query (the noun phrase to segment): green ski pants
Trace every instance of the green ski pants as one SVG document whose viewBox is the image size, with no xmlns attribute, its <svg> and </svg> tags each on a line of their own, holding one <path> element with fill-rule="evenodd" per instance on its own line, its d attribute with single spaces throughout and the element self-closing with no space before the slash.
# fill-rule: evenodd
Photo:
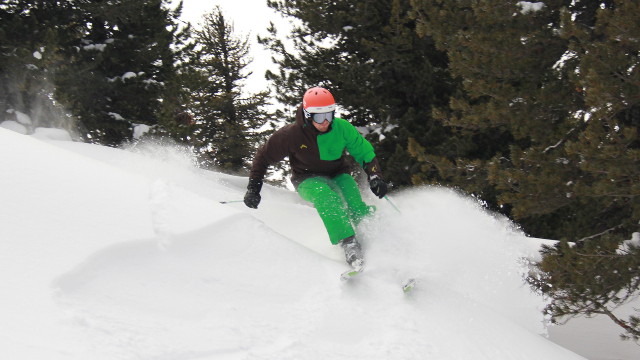
<svg viewBox="0 0 640 360">
<path fill-rule="evenodd" d="M 315 177 L 304 180 L 298 187 L 297 191 L 302 198 L 307 201 L 313 203 L 325 226 L 332 244 L 336 245 L 343 239 L 355 235 L 354 227 L 365 217 L 374 211 L 376 207 L 371 207 L 363 202 L 357 183 L 351 175 L 347 174 L 341 174 L 333 178 L 323 177 Z"/>
</svg>

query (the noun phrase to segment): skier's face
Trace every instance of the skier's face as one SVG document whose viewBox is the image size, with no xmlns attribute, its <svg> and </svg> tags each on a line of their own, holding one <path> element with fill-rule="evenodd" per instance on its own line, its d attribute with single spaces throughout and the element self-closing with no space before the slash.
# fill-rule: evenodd
<svg viewBox="0 0 640 360">
<path fill-rule="evenodd" d="M 327 131 L 328 131 L 329 127 L 332 124 L 327 120 L 324 121 L 324 122 L 320 124 L 314 121 L 312 121 L 313 124 L 315 128 L 319 131 L 323 133 Z"/>
</svg>

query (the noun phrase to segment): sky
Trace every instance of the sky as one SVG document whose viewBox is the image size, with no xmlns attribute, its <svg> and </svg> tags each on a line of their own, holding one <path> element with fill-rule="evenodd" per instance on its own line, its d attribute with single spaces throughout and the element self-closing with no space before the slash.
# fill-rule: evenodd
<svg viewBox="0 0 640 360">
<path fill-rule="evenodd" d="M 195 168 L 190 154 L 184 149 L 143 142 L 124 150 L 72 141 L 62 130 L 41 129 L 28 136 L 0 125 L 0 167 L 5 175 L 0 178 L 0 279 L 0 357 L 8 359 L 93 360 L 165 359 L 170 360 L 298 359 L 303 360 L 379 359 L 570 360 L 584 359 L 572 350 L 594 360 L 637 360 L 638 346 L 619 342 L 613 322 L 584 321 L 571 328 L 545 328 L 540 310 L 545 302 L 523 285 L 524 263 L 520 260 L 537 256 L 539 240 L 525 237 L 513 224 L 484 210 L 477 200 L 440 187 L 419 187 L 390 195 L 400 212 L 364 189 L 363 198 L 379 210 L 357 229 L 367 263 L 364 273 L 344 283 L 338 278 L 348 267 L 339 247 L 331 245 L 316 211 L 293 192 L 265 184 L 259 209 L 249 209 L 241 203 L 219 203 L 242 199 L 248 179 Z M 403 294 L 400 284 L 410 277 L 419 282 L 411 294 Z"/>
<path fill-rule="evenodd" d="M 269 83 L 264 78 L 264 72 L 268 69 L 274 69 L 271 59 L 271 53 L 258 44 L 256 39 L 258 35 L 266 36 L 270 21 L 275 23 L 280 33 L 284 34 L 288 26 L 287 21 L 267 6 L 265 0 L 184 0 L 182 19 L 191 23 L 196 27 L 201 21 L 203 15 L 213 10 L 216 6 L 220 6 L 224 14 L 233 24 L 236 37 L 250 36 L 252 62 L 247 68 L 254 73 L 249 77 L 246 85 L 248 90 L 252 93 L 265 90 Z M 177 5 L 177 0 L 172 1 Z"/>
</svg>

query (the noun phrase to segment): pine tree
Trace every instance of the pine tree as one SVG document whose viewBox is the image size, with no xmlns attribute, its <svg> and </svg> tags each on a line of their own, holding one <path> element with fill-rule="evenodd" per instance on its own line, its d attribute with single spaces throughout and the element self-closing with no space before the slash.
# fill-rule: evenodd
<svg viewBox="0 0 640 360">
<path fill-rule="evenodd" d="M 620 253 L 617 247 L 637 231 L 640 218 L 637 180 L 639 176 L 638 140 L 640 75 L 638 68 L 640 46 L 637 40 L 640 35 L 638 3 L 622 1 L 548 1 L 538 10 L 525 9 L 525 3 L 513 1 L 454 1 L 416 2 L 415 12 L 420 21 L 419 32 L 433 37 L 440 48 L 448 52 L 451 73 L 461 80 L 461 86 L 447 107 L 438 109 L 439 118 L 483 143 L 495 136 L 503 141 L 486 154 L 462 153 L 454 159 L 438 158 L 423 148 L 419 142 L 413 144 L 414 153 L 424 165 L 438 164 L 438 171 L 463 189 L 494 194 L 497 208 L 513 218 L 529 233 L 535 236 L 562 240 L 557 247 L 545 249 L 543 260 L 535 266 L 541 273 L 529 278 L 533 286 L 553 299 L 547 311 L 556 320 L 575 315 L 600 313 L 608 315 L 632 337 L 638 336 L 637 316 L 624 321 L 612 314 L 615 308 L 638 295 L 640 260 L 636 250 Z"/>
<path fill-rule="evenodd" d="M 225 17 L 219 6 L 203 18 L 202 28 L 195 31 L 195 40 L 198 47 L 192 65 L 196 71 L 193 76 L 191 101 L 197 127 L 194 140 L 196 149 L 200 154 L 203 166 L 214 167 L 233 173 L 246 170 L 256 146 L 263 135 L 261 127 L 271 119 L 265 107 L 268 103 L 268 91 L 245 95 L 243 91 L 244 82 L 250 74 L 245 70 L 250 61 L 248 38 L 238 38 L 234 36 L 233 26 Z"/>
<path fill-rule="evenodd" d="M 542 252 L 543 258 L 536 266 L 527 279 L 528 283 L 535 289 L 552 300 L 544 310 L 554 323 L 563 323 L 576 316 L 584 316 L 603 315 L 609 318 L 623 329 L 622 339 L 640 340 L 640 314 L 630 316 L 626 319 L 616 314 L 616 308 L 637 298 L 640 285 L 640 268 L 637 260 L 640 256 L 640 247 L 632 244 L 621 246 L 618 237 L 607 234 L 598 237 L 598 241 L 584 241 L 574 245 L 563 242 L 554 247 L 545 246 Z"/>
<path fill-rule="evenodd" d="M 569 10 L 564 12 L 562 37 L 569 41 L 570 52 L 576 59 L 576 68 L 570 73 L 586 105 L 579 115 L 583 120 L 576 130 L 562 138 L 550 152 L 560 147 L 575 160 L 576 176 L 567 182 L 568 191 L 577 206 L 582 206 L 574 212 L 576 221 L 582 225 L 583 231 L 577 233 L 576 247 L 562 244 L 554 248 L 546 249 L 543 260 L 537 265 L 542 273 L 542 283 L 533 282 L 534 286 L 553 299 L 546 311 L 554 317 L 597 314 L 606 315 L 624 329 L 623 337 L 640 340 L 640 327 L 639 316 L 632 316 L 623 320 L 613 312 L 619 306 L 640 295 L 640 252 L 638 247 L 621 243 L 633 233 L 637 235 L 640 218 L 640 188 L 637 181 L 640 177 L 640 68 L 640 45 L 637 40 L 640 35 L 640 6 L 637 2 L 616 1 L 602 4 L 591 12 L 585 10 L 585 3 L 579 2 L 581 14 L 592 14 L 581 21 Z"/>
<path fill-rule="evenodd" d="M 433 37 L 440 48 L 448 52 L 451 74 L 460 80 L 458 89 L 447 105 L 435 110 L 437 118 L 456 129 L 455 141 L 461 143 L 455 157 L 443 158 L 435 154 L 423 155 L 425 168 L 436 167 L 444 179 L 482 197 L 495 209 L 508 213 L 512 203 L 497 198 L 512 183 L 496 184 L 491 166 L 511 166 L 511 152 L 529 148 L 533 144 L 545 144 L 554 139 L 554 132 L 563 130 L 561 120 L 575 108 L 576 99 L 572 95 L 573 88 L 566 86 L 566 80 L 548 81 L 557 77 L 552 67 L 567 49 L 564 41 L 553 34 L 554 28 L 546 25 L 559 22 L 557 12 L 524 12 L 516 2 L 480 1 L 466 1 L 454 2 L 437 1 L 421 4 L 415 10 L 420 19 L 419 33 Z M 424 176 L 415 180 L 427 181 Z"/>
<path fill-rule="evenodd" d="M 83 23 L 87 25 L 82 37 L 68 53 L 71 63 L 57 78 L 57 98 L 66 105 L 77 118 L 86 140 L 109 145 L 117 145 L 132 139 L 133 127 L 137 124 L 154 125 L 158 123 L 166 84 L 174 72 L 175 54 L 172 48 L 180 34 L 176 22 L 179 14 L 166 8 L 167 0 L 120 0 L 112 2 L 90 1 L 77 5 L 84 13 Z"/>
<path fill-rule="evenodd" d="M 138 140 L 150 140 L 162 143 L 170 143 L 186 147 L 193 151 L 193 133 L 195 129 L 194 115 L 191 109 L 191 88 L 192 84 L 199 81 L 200 76 L 192 66 L 193 60 L 196 56 L 194 49 L 196 45 L 193 39 L 192 24 L 179 20 L 184 1 L 180 1 L 175 9 L 168 13 L 172 23 L 171 30 L 175 37 L 171 46 L 174 51 L 174 62 L 172 70 L 167 76 L 164 82 L 160 106 L 157 113 L 158 117 L 158 124 L 150 127 Z"/>
<path fill-rule="evenodd" d="M 53 127 L 64 128 L 71 131 L 74 127 L 72 120 L 54 97 L 54 78 L 64 61 L 63 50 L 65 46 L 77 39 L 81 15 L 70 1 L 13 0 L 4 2 L 0 6 L 0 120 L 20 120 L 31 130 L 36 127 Z M 25 114 L 28 118 L 17 114 Z"/>
<path fill-rule="evenodd" d="M 158 126 L 152 128 L 150 132 L 152 134 L 169 137 L 182 144 L 189 144 L 192 136 L 194 120 L 193 115 L 189 109 L 191 93 L 189 89 L 189 84 L 196 75 L 194 70 L 191 66 L 191 59 L 193 55 L 195 44 L 192 38 L 192 28 L 190 23 L 179 20 L 183 6 L 183 1 L 181 0 L 176 8 L 169 13 L 172 25 L 172 31 L 175 37 L 171 46 L 174 51 L 174 61 L 173 68 L 167 77 L 163 91 L 161 105 L 158 114 Z"/>
</svg>

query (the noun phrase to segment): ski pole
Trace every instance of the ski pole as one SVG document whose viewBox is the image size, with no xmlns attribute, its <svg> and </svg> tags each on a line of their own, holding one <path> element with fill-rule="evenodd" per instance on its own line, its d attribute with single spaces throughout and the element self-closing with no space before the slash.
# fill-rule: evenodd
<svg viewBox="0 0 640 360">
<path fill-rule="evenodd" d="M 229 201 L 220 201 L 219 203 L 223 204 L 236 203 L 240 202 L 244 202 L 244 200 L 233 200 Z"/>
<path fill-rule="evenodd" d="M 401 212 L 395 204 L 390 200 L 388 196 L 385 195 L 384 197 L 398 213 L 402 213 Z"/>
</svg>

